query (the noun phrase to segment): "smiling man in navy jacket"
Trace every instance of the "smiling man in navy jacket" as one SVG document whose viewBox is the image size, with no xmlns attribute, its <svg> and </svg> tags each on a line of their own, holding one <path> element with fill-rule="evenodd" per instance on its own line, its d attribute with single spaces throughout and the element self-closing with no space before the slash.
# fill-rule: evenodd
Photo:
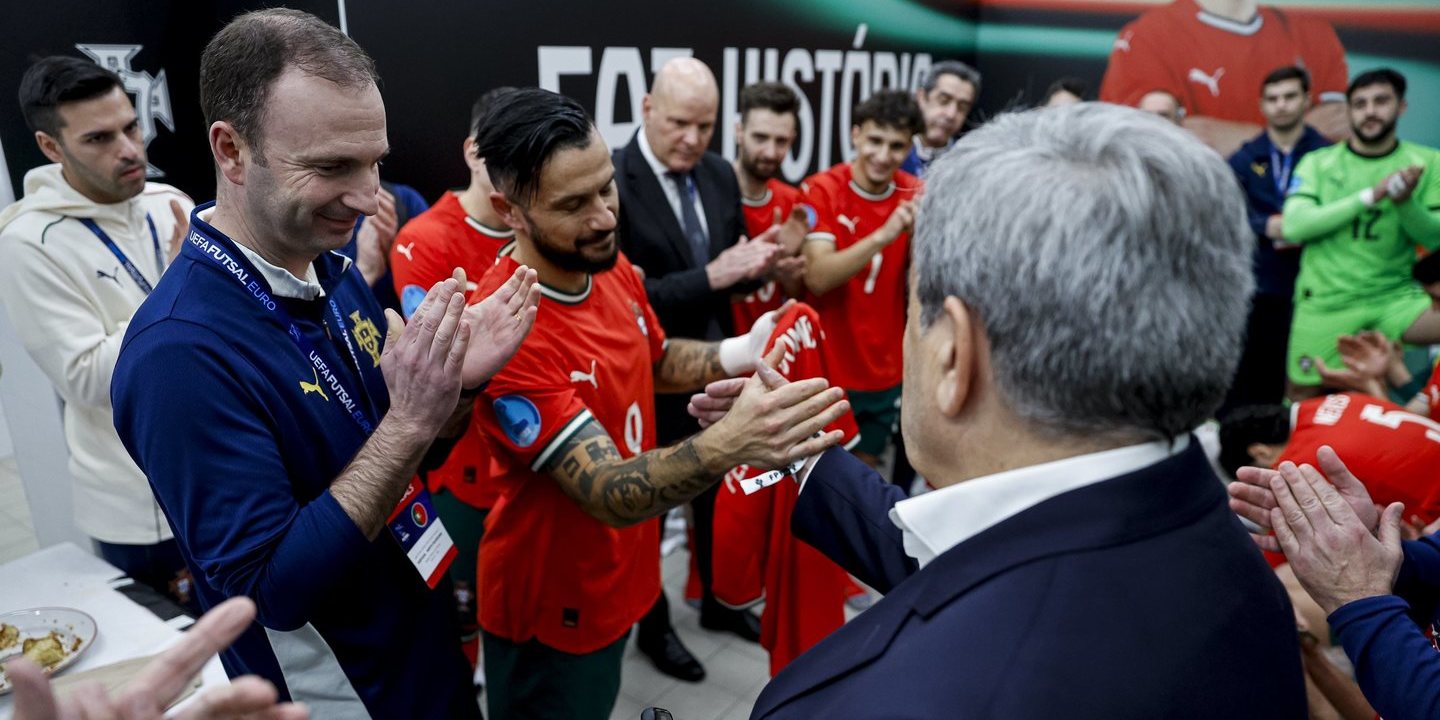
<svg viewBox="0 0 1440 720">
<path fill-rule="evenodd" d="M 933 166 L 917 224 L 907 328 L 902 429 L 910 460 L 937 490 L 910 499 L 844 451 L 828 450 L 808 470 L 791 523 L 796 534 L 887 595 L 790 665 L 762 693 L 751 716 L 757 718 L 1235 718 L 1304 718 L 1304 689 L 1292 610 L 1282 588 L 1226 505 L 1225 493 L 1190 431 L 1219 406 L 1238 355 L 1248 293 L 1252 283 L 1244 202 L 1223 160 L 1183 131 L 1152 116 L 1118 106 L 1083 104 L 1002 116 L 963 139 Z"/>
<path fill-rule="evenodd" d="M 239 594 L 256 601 L 256 621 L 221 658 L 231 676 L 253 673 L 273 683 L 282 698 L 306 703 L 316 718 L 479 718 L 469 665 L 461 654 L 452 592 L 443 574 L 454 550 L 414 472 L 439 436 L 453 437 L 466 426 L 477 390 L 513 354 L 535 318 L 534 273 L 523 268 L 503 291 L 468 309 L 457 278 L 437 283 L 405 325 L 392 310 L 385 317 L 359 271 L 341 254 L 358 217 L 378 211 L 378 163 L 388 150 L 384 109 L 371 59 L 340 31 L 300 11 L 277 9 L 248 13 L 231 22 L 210 41 L 200 61 L 201 97 L 217 172 L 217 201 L 194 212 L 181 252 L 129 325 L 114 374 L 112 395 L 117 431 L 163 507 L 206 609 Z"/>
</svg>

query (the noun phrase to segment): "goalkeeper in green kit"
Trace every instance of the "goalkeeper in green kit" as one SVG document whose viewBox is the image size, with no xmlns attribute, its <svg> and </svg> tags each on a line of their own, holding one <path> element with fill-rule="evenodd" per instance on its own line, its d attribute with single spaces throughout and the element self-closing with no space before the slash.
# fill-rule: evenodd
<svg viewBox="0 0 1440 720">
<path fill-rule="evenodd" d="M 1410 275 L 1419 247 L 1431 252 L 1440 246 L 1440 151 L 1396 138 L 1396 122 L 1405 109 L 1405 78 L 1393 69 L 1378 69 L 1356 76 L 1346 93 L 1353 137 L 1348 141 L 1308 153 L 1296 167 L 1282 212 L 1282 231 L 1286 241 L 1302 245 L 1288 358 L 1289 396 L 1298 400 L 1320 393 L 1319 363 L 1334 368 L 1342 365 L 1336 345 L 1338 337 L 1372 329 L 1415 345 L 1440 342 L 1440 313 Z"/>
</svg>

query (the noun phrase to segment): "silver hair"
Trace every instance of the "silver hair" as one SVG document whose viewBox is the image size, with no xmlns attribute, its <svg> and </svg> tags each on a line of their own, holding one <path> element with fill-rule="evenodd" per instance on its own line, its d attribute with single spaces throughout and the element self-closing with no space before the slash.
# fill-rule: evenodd
<svg viewBox="0 0 1440 720">
<path fill-rule="evenodd" d="M 931 65 L 921 87 L 928 96 L 929 92 L 934 90 L 941 75 L 950 74 L 972 85 L 978 97 L 981 89 L 981 75 L 976 69 L 963 62 L 955 60 L 942 60 Z"/>
<path fill-rule="evenodd" d="M 976 313 L 989 342 L 995 382 L 1007 405 L 1029 423 L 1064 435 L 1167 438 L 1183 434 L 1207 419 L 1223 399 L 1238 361 L 1253 282 L 1245 201 L 1226 162 L 1188 133 L 1152 115 L 1115 105 L 1087 103 L 1000 116 L 963 138 L 930 168 L 912 248 L 922 328 L 931 326 L 947 296 L 959 298 Z"/>
</svg>

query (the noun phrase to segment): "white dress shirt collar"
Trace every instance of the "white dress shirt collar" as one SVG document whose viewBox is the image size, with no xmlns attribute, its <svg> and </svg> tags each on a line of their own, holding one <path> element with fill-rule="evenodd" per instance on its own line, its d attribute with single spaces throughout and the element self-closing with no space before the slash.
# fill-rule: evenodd
<svg viewBox="0 0 1440 720">
<path fill-rule="evenodd" d="M 668 174 L 672 172 L 657 157 L 648 142 L 643 124 L 635 137 L 642 156 L 654 174 L 679 224 L 683 228 L 684 223 L 681 203 L 685 200 L 686 189 Z M 708 235 L 709 231 L 708 223 L 703 204 L 697 189 L 692 202 L 697 214 L 701 229 Z"/>
<path fill-rule="evenodd" d="M 905 553 L 916 559 L 922 568 L 941 554 L 1004 520 L 1055 496 L 1147 467 L 1182 452 L 1189 444 L 1188 434 L 1175 442 L 1157 441 L 1068 458 L 973 479 L 898 502 L 889 512 L 890 520 L 902 531 Z"/>
</svg>

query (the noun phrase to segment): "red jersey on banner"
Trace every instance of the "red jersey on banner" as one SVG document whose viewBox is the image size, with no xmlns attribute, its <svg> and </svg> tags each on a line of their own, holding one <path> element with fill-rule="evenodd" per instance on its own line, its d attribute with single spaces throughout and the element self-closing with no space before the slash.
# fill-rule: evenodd
<svg viewBox="0 0 1440 720">
<path fill-rule="evenodd" d="M 1307 69 L 1311 77 L 1311 95 L 1314 103 L 1344 99 L 1348 76 L 1344 50 L 1333 28 L 1325 20 L 1293 15 L 1275 7 L 1261 6 L 1250 22 L 1237 22 L 1203 11 L 1194 0 L 1176 0 L 1169 5 L 1149 10 L 1122 28 L 1113 45 L 1098 99 L 1134 107 L 1145 94 L 1159 89 L 1175 96 L 1188 114 L 1263 125 L 1258 103 L 1264 77 L 1276 68 L 1294 65 Z"/>
<path fill-rule="evenodd" d="M 828 329 L 826 364 L 834 383 L 848 390 L 869 391 L 887 390 L 900 384 L 902 376 L 902 342 L 906 312 L 906 287 L 909 257 L 909 233 L 905 233 L 874 256 L 867 267 L 840 286 L 823 295 L 807 297 Z M 901 201 L 917 198 L 923 182 L 908 173 L 897 171 L 890 187 L 878 195 L 866 192 L 853 181 L 851 164 L 843 163 L 809 177 L 801 186 L 806 202 L 816 211 L 816 222 L 805 242 L 831 242 L 841 251 L 880 229 Z"/>
<path fill-rule="evenodd" d="M 395 289 L 407 319 L 434 283 L 450 278 L 455 267 L 464 268 L 468 281 L 467 293 L 474 289 L 476 281 L 493 266 L 499 249 L 513 237 L 513 231 L 502 232 L 485 227 L 467 215 L 454 192 L 446 192 L 434 206 L 412 219 L 401 228 L 392 245 L 390 261 Z M 486 443 L 473 419 L 471 425 L 457 441 L 443 466 L 425 473 L 427 488 L 433 493 L 445 488 L 467 505 L 481 509 L 491 508 L 499 495 L 488 480 L 490 459 Z"/>
<path fill-rule="evenodd" d="M 623 457 L 632 457 L 655 447 L 653 366 L 664 354 L 665 337 L 632 264 L 622 255 L 613 269 L 592 276 L 588 288 L 574 296 L 545 287 L 535 326 L 513 359 L 490 381 L 476 411 L 495 458 L 495 482 L 502 496 L 488 516 L 479 559 L 479 622 L 486 631 L 518 643 L 536 639 L 548 647 L 574 654 L 590 653 L 617 641 L 653 605 L 660 591 L 658 523 L 645 521 L 623 529 L 611 528 L 587 514 L 543 468 L 581 427 L 593 420 L 609 432 Z M 481 279 L 476 295 L 482 298 L 504 283 L 519 265 L 506 255 Z"/>
<path fill-rule="evenodd" d="M 776 179 L 771 179 L 767 181 L 765 195 L 756 201 L 742 196 L 742 207 L 748 238 L 755 238 L 773 226 L 777 210 L 783 223 L 796 205 L 803 204 L 803 196 L 799 190 Z M 746 333 L 764 313 L 779 308 L 787 298 L 784 291 L 774 279 L 768 281 L 759 289 L 733 302 L 733 312 L 736 334 Z"/>
<path fill-rule="evenodd" d="M 1426 525 L 1440 516 L 1440 422 L 1408 412 L 1392 402 L 1359 393 L 1343 393 L 1309 399 L 1292 407 L 1292 434 L 1280 460 L 1315 465 L 1319 446 L 1330 445 L 1355 476 L 1364 483 L 1376 504 L 1383 506 L 1396 501 L 1405 503 L 1405 519 L 1418 515 Z"/>
<path fill-rule="evenodd" d="M 1428 402 L 1428 415 L 1433 420 L 1440 421 L 1440 363 L 1437 363 L 1431 375 L 1422 391 Z"/>
<path fill-rule="evenodd" d="M 726 475 L 716 499 L 712 559 L 712 591 L 721 603 L 742 608 L 768 598 L 762 617 L 761 644 L 769 651 L 771 676 L 843 624 L 847 577 L 845 571 L 812 547 L 796 540 L 790 532 L 790 519 L 800 486 L 790 478 L 746 496 L 740 488 L 740 481 L 763 473 L 741 465 Z M 787 348 L 778 371 L 791 381 L 826 376 L 822 344 L 828 340 L 817 313 L 807 305 L 798 302 L 779 318 L 766 346 L 766 354 L 779 343 Z M 849 412 L 826 429 L 843 431 L 842 444 L 851 444 L 859 433 Z"/>
</svg>

